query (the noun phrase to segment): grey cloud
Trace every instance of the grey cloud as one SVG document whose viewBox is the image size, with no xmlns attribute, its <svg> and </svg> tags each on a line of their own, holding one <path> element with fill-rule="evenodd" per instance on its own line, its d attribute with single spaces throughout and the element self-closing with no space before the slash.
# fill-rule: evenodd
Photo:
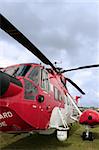
<svg viewBox="0 0 99 150">
<path fill-rule="evenodd" d="M 87 3 L 82 3 L 84 4 L 76 3 L 78 4 L 70 3 L 65 3 L 65 5 L 61 4 L 62 5 L 56 5 L 52 3 L 39 4 L 33 3 L 26 3 L 20 2 L 22 3 L 1 3 L 1 12 L 5 14 L 12 23 L 16 25 L 32 42 L 36 44 L 36 46 L 44 52 L 48 52 L 48 57 L 52 52 L 56 54 L 57 58 L 60 53 L 61 53 L 63 49 L 65 49 L 72 59 L 71 58 L 71 63 L 75 65 L 79 60 L 79 65 L 85 58 L 85 62 L 88 60 L 94 62 L 94 58 L 87 58 L 85 54 L 91 53 L 90 54 L 91 56 L 92 52 L 94 55 L 94 49 L 97 51 L 98 27 L 98 19 L 97 7 L 96 3 Z"/>
<path fill-rule="evenodd" d="M 13 2 L 9 2 L 6 0 L 7 1 L 2 1 L 2 3 L 0 3 L 0 12 L 6 16 L 12 23 L 32 41 L 46 56 L 53 62 L 57 60 L 59 61 L 62 60 L 63 64 L 61 65 L 65 68 L 66 67 L 73 67 L 83 65 L 92 64 L 98 62 L 99 62 L 99 59 L 97 62 L 97 57 L 99 50 L 98 46 L 97 46 L 99 38 L 99 20 L 98 22 L 99 14 L 99 6 L 95 0 L 94 2 L 90 0 L 84 1 L 80 0 L 78 4 L 76 0 L 74 2 L 73 1 L 62 1 L 62 2 L 54 0 L 55 1 L 46 1 L 42 0 L 34 1 L 27 1 L 23 0 L 19 2 L 15 3 L 17 1 Z M 12 53 L 12 49 L 7 55 L 6 50 L 5 51 L 6 55 L 4 56 L 14 59 L 17 57 L 20 57 L 18 60 L 19 61 L 22 59 L 22 55 L 23 55 L 25 59 L 21 61 L 30 61 L 34 60 L 35 61 L 39 61 L 33 55 L 29 53 L 21 46 L 11 38 L 0 30 L 0 41 L 6 41 L 18 48 L 17 52 Z M 84 81 L 84 90 L 86 87 L 90 91 L 92 86 L 94 90 L 96 87 L 95 83 L 97 83 L 97 79 L 96 74 L 93 75 L 96 77 L 92 83 L 91 81 L 91 77 L 89 77 L 88 81 Z M 74 77 L 70 74 L 67 74 L 72 78 Z M 89 94 L 90 96 L 86 98 L 86 99 L 93 96 Z M 22 54 L 21 57 L 20 54 L 20 49 Z M 87 104 L 91 102 L 87 102 L 83 101 Z M 75 75 L 75 72 L 71 73 Z M 25 56 L 26 53 L 26 58 Z M 96 99 L 95 95 L 94 96 Z"/>
</svg>

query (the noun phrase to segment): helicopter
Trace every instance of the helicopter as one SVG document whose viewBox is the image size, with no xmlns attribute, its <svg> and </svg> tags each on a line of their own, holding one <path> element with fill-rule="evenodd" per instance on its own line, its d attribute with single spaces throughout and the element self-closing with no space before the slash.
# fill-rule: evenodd
<svg viewBox="0 0 99 150">
<path fill-rule="evenodd" d="M 75 98 L 72 97 L 67 87 L 67 81 L 78 90 L 81 94 L 86 95 L 79 86 L 70 79 L 64 76 L 63 73 L 70 71 L 95 67 L 99 67 L 99 64 L 91 65 L 68 70 L 61 70 L 61 68 L 55 67 L 45 55 L 33 44 L 29 40 L 11 23 L 0 13 L 0 28 L 21 44 L 26 48 L 46 65 L 50 65 L 49 69 L 41 64 L 31 63 L 20 64 L 9 66 L 5 68 L 0 68 L 0 132 L 15 133 L 28 133 L 51 134 L 56 131 L 58 141 L 62 141 L 66 140 L 68 136 L 68 132 L 70 128 L 70 124 L 78 120 L 80 124 L 84 124 L 88 127 L 92 125 L 99 125 L 99 115 L 96 111 L 88 110 L 84 111 L 86 112 L 81 112 L 76 102 Z M 83 139 L 87 138 L 88 140 L 92 139 L 92 135 L 90 133 L 88 128 L 86 132 L 83 133 Z"/>
</svg>

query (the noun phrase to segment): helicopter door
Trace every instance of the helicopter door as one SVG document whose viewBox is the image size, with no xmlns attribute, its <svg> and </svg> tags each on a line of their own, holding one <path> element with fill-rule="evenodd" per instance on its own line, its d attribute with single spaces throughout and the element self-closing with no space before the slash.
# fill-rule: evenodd
<svg viewBox="0 0 99 150">
<path fill-rule="evenodd" d="M 48 107 L 50 103 L 50 96 L 49 91 L 50 89 L 49 84 L 48 73 L 45 69 L 41 69 L 41 86 L 40 84 L 41 87 L 40 96 L 44 98 L 45 99 L 41 102 L 39 102 L 39 115 L 40 113 L 39 121 L 39 125 L 42 127 L 40 128 L 45 128 L 48 124 L 50 117 L 50 115 Z"/>
</svg>

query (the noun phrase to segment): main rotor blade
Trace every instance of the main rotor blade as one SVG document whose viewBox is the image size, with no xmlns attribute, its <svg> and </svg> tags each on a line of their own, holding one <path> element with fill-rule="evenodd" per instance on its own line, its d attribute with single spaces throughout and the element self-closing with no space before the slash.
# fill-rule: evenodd
<svg viewBox="0 0 99 150">
<path fill-rule="evenodd" d="M 26 38 L 17 28 L 13 25 L 1 14 L 0 15 L 0 28 L 10 35 L 12 37 L 26 48 L 30 51 L 38 58 L 44 63 L 51 66 L 53 69 L 57 72 L 56 68 L 54 66 L 39 49 Z"/>
<path fill-rule="evenodd" d="M 80 89 L 82 88 L 78 87 L 79 86 L 70 79 L 69 78 L 65 78 L 68 82 L 72 84 L 81 94 L 85 95 L 85 93 Z"/>
<path fill-rule="evenodd" d="M 83 69 L 92 68 L 99 67 L 99 64 L 94 64 L 96 65 L 91 65 L 79 67 L 71 69 L 61 71 L 61 73 L 63 73 L 71 71 Z"/>
</svg>

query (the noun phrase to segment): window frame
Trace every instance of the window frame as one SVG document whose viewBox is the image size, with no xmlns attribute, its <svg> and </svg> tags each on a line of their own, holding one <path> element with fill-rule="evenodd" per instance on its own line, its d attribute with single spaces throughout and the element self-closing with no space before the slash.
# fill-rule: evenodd
<svg viewBox="0 0 99 150">
<path fill-rule="evenodd" d="M 41 88 L 47 92 L 47 94 L 50 90 L 50 84 L 49 80 L 48 73 L 43 67 L 41 70 Z M 45 87 L 42 85 L 45 84 Z M 46 75 L 45 76 L 45 74 L 46 74 Z M 43 80 L 44 80 L 44 81 L 43 82 Z M 44 84 L 44 82 L 45 82 L 45 83 Z"/>
</svg>

